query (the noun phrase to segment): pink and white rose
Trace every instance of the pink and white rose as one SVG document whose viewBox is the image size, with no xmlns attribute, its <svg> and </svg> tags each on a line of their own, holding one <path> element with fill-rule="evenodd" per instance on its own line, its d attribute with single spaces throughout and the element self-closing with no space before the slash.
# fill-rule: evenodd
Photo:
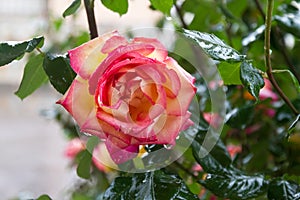
<svg viewBox="0 0 300 200">
<path fill-rule="evenodd" d="M 153 144 L 174 144 L 179 133 L 194 123 L 189 119 L 191 114 L 188 110 L 189 105 L 196 91 L 194 84 L 194 78 L 189 74 L 173 59 L 168 56 L 168 52 L 162 44 L 156 39 L 139 37 L 128 41 L 116 32 L 112 32 L 94 39 L 68 52 L 71 66 L 77 75 L 67 92 L 58 102 L 71 114 L 78 124 L 82 132 L 91 134 L 103 139 L 114 162 L 118 164 L 124 162 L 137 156 L 140 145 Z"/>
</svg>

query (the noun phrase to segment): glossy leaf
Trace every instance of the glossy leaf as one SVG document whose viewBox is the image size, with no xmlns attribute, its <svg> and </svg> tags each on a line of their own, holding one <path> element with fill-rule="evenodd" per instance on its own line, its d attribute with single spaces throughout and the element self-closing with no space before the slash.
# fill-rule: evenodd
<svg viewBox="0 0 300 200">
<path fill-rule="evenodd" d="M 247 125 L 250 124 L 253 119 L 254 113 L 254 106 L 251 104 L 247 105 L 244 105 L 238 108 L 236 108 L 229 112 L 226 116 L 227 121 L 226 122 L 230 127 L 235 128 L 242 129 L 246 128 Z"/>
<path fill-rule="evenodd" d="M 152 5 L 155 9 L 159 10 L 165 14 L 169 15 L 170 13 L 170 11 L 173 5 L 173 0 L 150 0 L 150 1 Z"/>
<path fill-rule="evenodd" d="M 192 146 L 193 154 L 197 162 L 201 165 L 205 172 L 211 173 L 215 173 L 223 171 L 223 168 L 228 166 L 232 163 L 230 156 L 227 151 L 225 146 L 220 140 L 217 136 L 218 135 L 211 134 L 208 132 L 199 132 L 196 136 L 194 142 L 193 140 Z M 215 143 L 214 147 L 210 150 L 206 148 L 203 144 L 204 140 L 207 140 L 204 142 L 213 144 Z M 208 153 L 206 156 L 202 156 L 207 152 Z"/>
<path fill-rule="evenodd" d="M 72 69 L 69 63 L 69 59 L 64 56 L 60 55 L 55 55 L 47 53 L 45 57 L 43 65 L 43 67 L 45 71 L 48 76 L 51 83 L 56 90 L 61 93 L 64 94 L 67 90 L 71 84 L 76 75 L 76 74 Z"/>
<path fill-rule="evenodd" d="M 261 195 L 266 192 L 267 188 L 267 181 L 265 181 L 264 177 L 260 175 L 248 175 L 232 166 L 232 164 L 230 156 L 220 139 L 216 144 L 208 153 L 205 157 L 203 157 L 201 151 L 209 150 L 203 144 L 203 140 L 210 140 L 206 134 L 201 132 L 197 134 L 192 146 L 194 156 L 198 163 L 202 166 L 203 170 L 208 174 L 203 179 L 198 182 L 218 196 L 225 198 L 236 199 L 248 199 L 257 197 Z M 213 133 L 210 137 L 215 137 Z"/>
<path fill-rule="evenodd" d="M 64 17 L 74 14 L 79 8 L 81 4 L 81 0 L 74 0 L 70 6 L 63 12 L 63 17 Z"/>
<path fill-rule="evenodd" d="M 32 57 L 25 66 L 22 80 L 18 90 L 15 93 L 18 97 L 22 99 L 22 100 L 31 94 L 43 84 L 47 82 L 48 78 L 43 68 L 43 65 L 44 55 L 40 54 L 39 55 Z"/>
<path fill-rule="evenodd" d="M 104 200 L 114 200 L 133 199 L 137 200 L 154 199 L 184 199 L 195 200 L 199 198 L 189 191 L 185 184 L 178 176 L 174 175 L 167 174 L 162 171 L 155 171 L 153 172 L 141 173 L 133 174 L 132 177 L 117 177 L 110 186 L 105 193 L 103 197 Z"/>
<path fill-rule="evenodd" d="M 24 55 L 24 53 L 33 51 L 36 47 L 40 47 L 43 43 L 44 37 L 36 37 L 38 38 L 34 38 L 31 40 L 22 42 L 12 43 L 0 43 L 0 67 L 7 64 L 20 57 Z"/>
<path fill-rule="evenodd" d="M 289 13 L 282 16 L 274 16 L 275 20 L 279 25 L 281 27 L 287 31 L 293 34 L 299 38 L 300 38 L 300 11 L 299 13 L 295 15 L 296 14 Z"/>
<path fill-rule="evenodd" d="M 268 190 L 268 199 L 273 200 L 299 200 L 300 198 L 300 186 L 296 183 L 292 181 L 281 180 L 279 179 L 275 179 L 270 182 Z"/>
<path fill-rule="evenodd" d="M 128 9 L 128 0 L 101 0 L 102 4 L 109 9 L 120 14 L 120 15 L 124 15 L 123 14 L 127 13 Z"/>
<path fill-rule="evenodd" d="M 240 85 L 242 84 L 240 76 L 240 67 L 241 63 L 240 62 L 234 63 L 220 62 L 218 65 L 218 70 L 220 74 L 225 85 Z"/>
<path fill-rule="evenodd" d="M 247 89 L 252 96 L 257 100 L 259 99 L 259 93 L 260 89 L 264 86 L 264 80 L 259 70 L 253 67 L 251 63 L 246 61 L 243 61 L 240 67 L 240 74 L 241 80 L 243 84 Z"/>
<path fill-rule="evenodd" d="M 260 37 L 264 34 L 265 26 L 266 25 L 261 25 L 252 32 L 247 35 L 247 36 L 243 38 L 242 43 L 243 46 L 247 46 L 253 42 L 254 42 Z"/>
<path fill-rule="evenodd" d="M 207 55 L 216 60 L 221 61 L 234 62 L 238 62 L 242 61 L 245 57 L 245 55 L 242 55 L 234 49 L 226 44 L 220 39 L 216 36 L 212 34 L 204 33 L 197 31 L 183 29 L 183 33 L 186 37 L 191 39 L 195 41 L 207 54 Z"/>
<path fill-rule="evenodd" d="M 295 128 L 298 123 L 300 119 L 300 114 L 298 114 L 291 124 L 288 129 L 288 133 L 291 134 Z"/>
<path fill-rule="evenodd" d="M 53 200 L 47 195 L 42 195 L 35 200 Z"/>
<path fill-rule="evenodd" d="M 228 198 L 234 200 L 238 200 L 255 198 L 260 196 L 266 192 L 268 183 L 262 175 L 248 175 L 234 168 L 230 168 L 228 169 L 224 169 L 223 173 L 213 174 L 210 173 L 206 175 L 205 179 L 199 181 L 203 186 L 211 191 L 216 195 L 223 198 Z"/>
</svg>

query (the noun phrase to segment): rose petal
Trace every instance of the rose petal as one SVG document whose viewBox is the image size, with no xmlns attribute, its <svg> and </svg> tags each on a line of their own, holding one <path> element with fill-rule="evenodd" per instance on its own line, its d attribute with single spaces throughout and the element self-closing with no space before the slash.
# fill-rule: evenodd
<svg viewBox="0 0 300 200">
<path fill-rule="evenodd" d="M 103 143 L 99 143 L 93 151 L 93 154 L 92 159 L 94 164 L 100 171 L 107 172 L 111 171 L 111 169 L 117 169 L 118 167 L 116 164 L 112 159 L 106 147 L 106 145 L 102 142 Z"/>
<path fill-rule="evenodd" d="M 166 63 L 168 68 L 175 70 L 179 77 L 181 86 L 176 98 L 167 98 L 167 110 L 169 114 L 174 115 L 185 115 L 186 112 L 196 92 L 196 88 L 193 84 L 195 80 L 195 78 L 188 74 L 185 70 L 180 67 L 176 61 L 171 58 L 169 58 L 165 61 Z"/>
<path fill-rule="evenodd" d="M 98 81 L 99 79 L 108 68 L 110 65 L 111 67 L 113 63 L 117 63 L 128 58 L 128 55 L 125 55 L 130 52 L 131 54 L 134 53 L 138 54 L 145 55 L 149 54 L 154 51 L 154 47 L 152 45 L 146 44 L 129 44 L 125 46 L 121 46 L 113 51 L 109 53 L 107 57 L 94 72 L 91 76 L 89 80 L 89 84 L 90 88 L 89 89 L 91 94 L 94 94 L 97 87 Z"/>
<path fill-rule="evenodd" d="M 175 142 L 177 136 L 179 135 L 180 131 L 187 129 L 188 127 L 192 125 L 192 122 L 190 121 L 189 120 L 191 114 L 188 112 L 184 116 L 166 115 L 165 124 L 164 122 L 163 127 L 157 134 L 157 141 L 154 143 L 159 144 L 169 144 L 173 145 Z"/>
<path fill-rule="evenodd" d="M 150 54 L 144 56 L 155 59 L 159 61 L 164 61 L 168 54 L 168 53 L 165 47 L 156 39 L 152 38 L 137 37 L 133 39 L 133 43 L 140 44 L 138 43 L 145 44 L 150 44 L 156 49 Z"/>
<path fill-rule="evenodd" d="M 112 159 L 116 164 L 120 164 L 136 157 L 139 151 L 139 145 L 132 145 L 128 144 L 116 137 L 109 136 L 107 140 L 105 142 L 108 152 L 109 152 Z"/>
<path fill-rule="evenodd" d="M 128 43 L 126 39 L 122 36 L 116 35 L 117 36 L 112 36 L 111 38 L 106 41 L 102 49 L 101 50 L 102 53 L 107 54 L 109 53 L 118 47 L 122 45 L 127 45 Z"/>
<path fill-rule="evenodd" d="M 77 76 L 66 93 L 57 103 L 62 105 L 73 117 L 80 127 L 86 122 L 86 120 L 90 114 L 95 109 L 95 105 L 93 96 L 89 94 L 88 89 L 88 82 Z"/>
<path fill-rule="evenodd" d="M 68 52 L 70 59 L 70 63 L 73 70 L 80 76 L 84 79 L 88 79 L 93 72 L 99 65 L 102 61 L 102 60 L 106 58 L 106 54 L 101 54 L 101 50 L 105 43 L 107 39 L 108 39 L 113 36 L 118 36 L 118 34 L 116 31 L 109 33 L 96 38 L 78 47 L 68 51 Z"/>
</svg>

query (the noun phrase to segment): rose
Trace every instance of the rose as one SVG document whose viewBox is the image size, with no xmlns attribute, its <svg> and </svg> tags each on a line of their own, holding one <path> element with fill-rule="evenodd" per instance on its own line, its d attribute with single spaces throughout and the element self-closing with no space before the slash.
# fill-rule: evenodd
<svg viewBox="0 0 300 200">
<path fill-rule="evenodd" d="M 92 159 L 93 163 L 97 169 L 101 171 L 106 173 L 118 168 L 114 162 L 111 158 L 104 143 L 100 142 L 95 148 L 93 151 Z"/>
<path fill-rule="evenodd" d="M 153 144 L 174 144 L 179 132 L 189 127 L 192 123 L 188 109 L 190 103 L 195 93 L 194 78 L 180 67 L 176 61 L 168 56 L 168 52 L 158 40 L 149 38 L 135 38 L 129 42 L 115 31 L 101 36 L 86 43 L 68 52 L 71 66 L 77 75 L 65 95 L 58 101 L 73 117 L 77 122 L 82 132 L 95 135 L 104 140 L 107 148 L 114 162 L 121 163 L 133 158 L 138 155 L 140 145 Z"/>
</svg>

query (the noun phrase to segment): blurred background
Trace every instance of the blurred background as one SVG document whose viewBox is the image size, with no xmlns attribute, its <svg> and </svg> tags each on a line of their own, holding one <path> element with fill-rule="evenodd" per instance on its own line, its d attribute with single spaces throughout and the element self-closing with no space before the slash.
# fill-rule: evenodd
<svg viewBox="0 0 300 200">
<path fill-rule="evenodd" d="M 0 67 L 0 173 L 0 199 L 11 199 L 15 198 L 24 199 L 35 198 L 42 194 L 46 193 L 54 199 L 63 199 L 65 193 L 76 175 L 69 167 L 68 160 L 64 155 L 64 151 L 67 141 L 59 124 L 49 117 L 49 113 L 58 106 L 54 104 L 61 96 L 49 85 L 44 86 L 22 101 L 14 94 L 20 83 L 26 61 L 26 57 L 20 61 L 15 61 L 9 65 Z M 62 18 L 63 11 L 71 4 L 73 0 L 9 0 L 0 0 L 0 41 L 18 41 L 27 40 L 39 35 L 45 35 L 45 49 L 65 53 L 69 46 L 68 41 L 73 44 L 88 38 L 86 17 L 83 8 L 74 16 Z M 95 11 L 99 34 L 117 29 L 123 31 L 141 27 L 153 27 L 162 16 L 159 12 L 152 11 L 149 7 L 149 1 L 143 0 L 130 0 L 128 13 L 121 17 L 101 5 L 99 1 L 95 1 Z M 41 115 L 46 112 L 48 116 Z"/>
</svg>

